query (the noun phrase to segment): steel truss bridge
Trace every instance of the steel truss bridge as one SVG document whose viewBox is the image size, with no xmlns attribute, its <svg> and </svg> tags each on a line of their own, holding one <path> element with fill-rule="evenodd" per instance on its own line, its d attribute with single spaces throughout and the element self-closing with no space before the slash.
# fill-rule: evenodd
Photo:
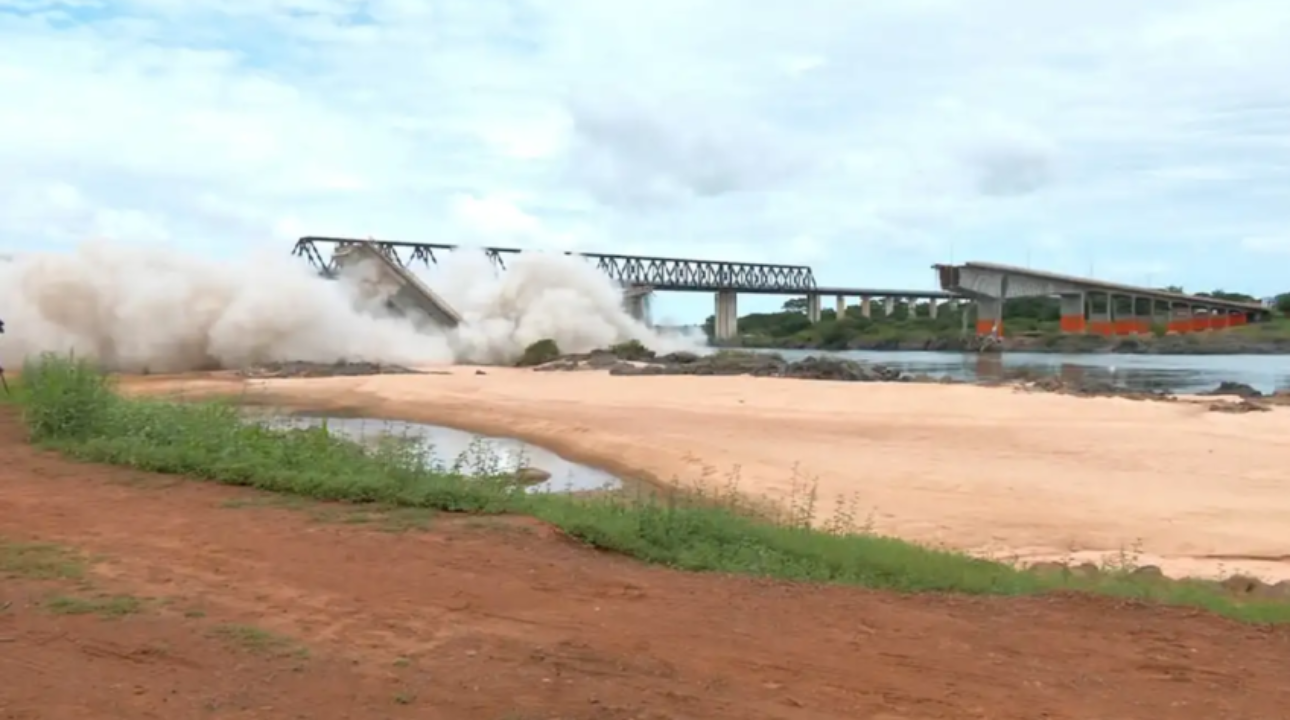
<svg viewBox="0 0 1290 720">
<path fill-rule="evenodd" d="M 717 261 L 594 253 L 567 253 L 563 254 L 584 258 L 623 286 L 647 287 L 657 291 L 737 291 L 749 293 L 778 294 L 819 292 L 812 269 L 807 266 Z M 329 245 L 337 247 L 356 242 L 369 242 L 405 268 L 418 261 L 427 266 L 438 263 L 438 253 L 451 252 L 461 248 L 457 245 L 307 236 L 298 240 L 292 254 L 305 258 L 325 276 L 332 277 L 337 270 L 329 252 L 325 254 L 320 246 Z M 517 248 L 478 247 L 498 269 L 506 269 L 506 258 L 523 252 Z"/>
</svg>

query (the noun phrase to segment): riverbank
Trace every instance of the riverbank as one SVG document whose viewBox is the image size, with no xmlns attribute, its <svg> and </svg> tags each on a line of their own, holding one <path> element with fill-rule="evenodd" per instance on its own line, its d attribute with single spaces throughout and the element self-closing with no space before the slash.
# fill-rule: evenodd
<svg viewBox="0 0 1290 720">
<path fill-rule="evenodd" d="M 124 388 L 138 392 L 230 393 L 272 404 L 437 424 L 490 435 L 515 437 L 618 475 L 744 495 L 783 504 L 802 503 L 806 487 L 823 523 L 839 507 L 878 533 L 1011 561 L 1098 561 L 1128 557 L 1178 576 L 1250 573 L 1271 580 L 1290 579 L 1290 564 L 1281 559 L 1290 523 L 1290 486 L 1282 470 L 1290 460 L 1290 407 L 1249 414 L 1210 413 L 1207 401 L 1143 402 L 963 385 L 885 382 L 798 382 L 774 377 L 614 376 L 606 372 L 536 372 L 530 369 L 453 367 L 422 375 L 252 380 L 231 376 L 126 379 Z"/>
<path fill-rule="evenodd" d="M 858 532 L 818 532 L 760 521 L 735 506 L 675 497 L 666 503 L 502 492 L 476 475 L 456 476 L 379 448 L 366 451 L 326 431 L 278 432 L 250 422 L 228 403 L 180 403 L 121 398 L 92 367 L 66 364 L 33 367 L 0 403 L 0 458 L 6 469 L 0 501 L 0 572 L 6 590 L 3 641 L 16 659 L 7 707 L 48 708 L 52 697 L 76 697 L 70 716 L 120 716 L 122 686 L 136 715 L 187 717 L 256 706 L 294 717 L 542 717 L 636 717 L 644 706 L 663 716 L 739 720 L 776 711 L 830 717 L 981 716 L 1010 720 L 1135 716 L 1145 711 L 1190 720 L 1231 715 L 1271 717 L 1279 705 L 1277 659 L 1285 654 L 1287 610 L 1290 588 L 1233 576 L 1222 582 L 1166 581 L 1157 568 L 1124 563 L 1022 569 Z M 1215 693 L 1213 679 L 1240 678 L 1245 694 Z M 185 378 L 153 379 L 153 389 L 186 390 Z M 245 381 L 228 374 L 201 382 L 230 389 Z M 666 383 L 675 378 L 615 378 L 619 384 Z M 1201 681 L 1161 683 L 1161 667 L 1176 675 Z M 459 505 L 488 499 L 486 508 Z"/>
</svg>

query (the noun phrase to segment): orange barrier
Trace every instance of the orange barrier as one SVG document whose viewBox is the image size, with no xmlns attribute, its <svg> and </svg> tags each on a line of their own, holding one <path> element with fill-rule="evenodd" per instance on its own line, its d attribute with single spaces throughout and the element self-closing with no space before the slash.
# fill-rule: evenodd
<svg viewBox="0 0 1290 720">
<path fill-rule="evenodd" d="M 1087 329 L 1087 323 L 1086 318 L 1082 315 L 1072 315 L 1068 316 L 1062 316 L 1060 320 L 1060 328 L 1063 333 L 1068 333 L 1075 334 L 1084 333 Z"/>
<path fill-rule="evenodd" d="M 1135 318 L 1129 319 L 1118 319 L 1113 322 L 1114 335 L 1129 335 L 1149 332 L 1149 324 Z"/>
<path fill-rule="evenodd" d="M 976 323 L 976 333 L 980 336 L 993 334 L 996 321 L 988 319 L 978 319 Z M 1002 336 L 1004 331 L 1002 321 L 998 322 L 999 335 Z"/>
<path fill-rule="evenodd" d="M 1071 334 L 1079 334 L 1084 333 L 1107 336 L 1142 334 L 1151 334 L 1154 323 L 1151 319 L 1140 318 L 1109 320 L 1086 319 L 1083 315 L 1070 315 L 1060 317 L 1060 328 L 1062 333 Z M 1242 326 L 1248 323 L 1245 314 L 1221 315 L 1199 316 L 1188 318 L 1175 318 L 1167 322 L 1166 327 L 1167 332 L 1182 334 Z M 976 324 L 977 335 L 989 335 L 993 333 L 995 321 L 986 319 L 979 319 Z M 999 321 L 999 334 L 1003 336 L 1003 323 Z"/>
</svg>

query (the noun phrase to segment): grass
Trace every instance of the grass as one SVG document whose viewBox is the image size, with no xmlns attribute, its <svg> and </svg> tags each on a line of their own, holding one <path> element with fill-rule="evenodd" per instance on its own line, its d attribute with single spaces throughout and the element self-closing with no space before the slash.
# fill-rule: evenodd
<svg viewBox="0 0 1290 720">
<path fill-rule="evenodd" d="M 7 542 L 0 538 L 0 577 L 40 580 L 54 580 L 81 579 L 85 573 L 85 564 L 82 558 L 72 551 L 57 545 L 38 543 L 19 543 Z"/>
<path fill-rule="evenodd" d="M 1121 569 L 1092 578 L 1029 572 L 1015 566 L 879 536 L 856 524 L 853 508 L 838 506 L 829 522 L 813 523 L 818 513 L 812 484 L 803 481 L 789 510 L 776 523 L 749 509 L 734 488 L 713 494 L 655 496 L 647 499 L 525 492 L 502 476 L 471 472 L 468 468 L 427 464 L 421 450 L 407 443 L 379 443 L 369 447 L 330 434 L 323 428 L 281 431 L 245 421 L 235 406 L 219 402 L 188 403 L 122 397 L 113 392 L 111 379 L 86 360 L 48 355 L 27 363 L 14 395 L 35 441 L 78 459 L 129 466 L 143 470 L 179 474 L 300 497 L 365 505 L 382 514 L 394 507 L 419 522 L 433 511 L 532 514 L 593 546 L 682 570 L 733 573 L 792 580 L 838 583 L 906 592 L 932 591 L 1016 595 L 1059 589 L 1085 589 L 1121 596 L 1202 607 L 1235 618 L 1253 621 L 1290 621 L 1290 604 L 1233 597 L 1205 582 L 1142 582 Z"/>
<path fill-rule="evenodd" d="M 126 595 L 117 595 L 88 598 L 63 595 L 56 595 L 44 601 L 42 605 L 45 610 L 51 613 L 63 615 L 74 615 L 95 614 L 103 618 L 117 618 L 136 613 L 142 610 L 144 603 L 140 599 Z"/>
<path fill-rule="evenodd" d="M 292 655 L 304 658 L 308 653 L 307 649 L 299 646 L 291 639 L 251 625 L 235 624 L 221 624 L 212 629 L 211 634 L 228 643 L 253 653 L 283 656 Z"/>
</svg>

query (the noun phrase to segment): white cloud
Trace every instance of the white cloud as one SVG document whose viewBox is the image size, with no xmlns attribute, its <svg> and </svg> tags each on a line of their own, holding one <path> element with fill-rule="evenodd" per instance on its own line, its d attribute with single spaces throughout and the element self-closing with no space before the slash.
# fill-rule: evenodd
<svg viewBox="0 0 1290 720">
<path fill-rule="evenodd" d="M 719 0 L 441 0 L 0 0 L 0 247 L 50 246 L 92 235 L 173 242 L 210 253 L 241 245 L 289 247 L 292 234 L 356 235 L 816 264 L 828 285 L 926 285 L 930 261 L 1031 257 L 1032 266 L 1079 273 L 1094 256 L 1103 267 L 1168 272 L 1156 283 L 1243 288 L 1260 295 L 1286 290 L 1283 274 L 1253 258 L 1279 247 L 1290 167 L 1290 5 L 1272 0 L 1142 0 L 1138 3 L 977 0 L 802 0 L 790 4 Z"/>
</svg>

